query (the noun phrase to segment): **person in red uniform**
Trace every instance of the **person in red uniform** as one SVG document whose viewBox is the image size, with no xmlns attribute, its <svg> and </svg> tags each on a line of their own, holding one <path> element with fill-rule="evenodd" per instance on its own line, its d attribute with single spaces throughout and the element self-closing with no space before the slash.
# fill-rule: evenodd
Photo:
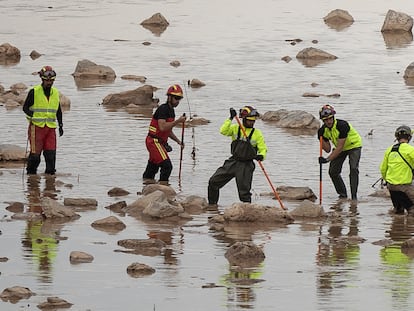
<svg viewBox="0 0 414 311">
<path fill-rule="evenodd" d="M 144 184 L 155 183 L 155 176 L 160 170 L 159 183 L 161 184 L 168 185 L 173 166 L 168 154 L 172 149 L 168 144 L 168 138 L 170 138 L 180 145 L 181 148 L 184 148 L 184 143 L 180 140 L 177 137 L 172 130 L 173 127 L 186 121 L 185 115 L 181 116 L 177 119 L 175 119 L 175 113 L 174 109 L 179 105 L 180 101 L 183 97 L 183 92 L 181 87 L 177 84 L 176 84 L 169 87 L 167 91 L 167 102 L 158 107 L 152 117 L 149 127 L 149 131 L 146 140 L 146 147 L 149 153 L 149 159 L 145 170 L 143 174 L 143 180 Z"/>
<path fill-rule="evenodd" d="M 44 156 L 46 165 L 45 174 L 55 175 L 56 151 L 56 128 L 59 127 L 59 136 L 62 136 L 64 132 L 63 130 L 62 113 L 60 105 L 59 92 L 53 85 L 56 77 L 56 73 L 51 66 L 44 66 L 38 73 L 42 81 L 41 85 L 36 85 L 29 91 L 23 106 L 23 110 L 29 123 L 28 132 L 28 138 L 30 142 L 30 152 L 26 170 L 28 175 L 37 174 L 37 169 L 41 160 L 40 158 L 42 151 Z"/>
</svg>

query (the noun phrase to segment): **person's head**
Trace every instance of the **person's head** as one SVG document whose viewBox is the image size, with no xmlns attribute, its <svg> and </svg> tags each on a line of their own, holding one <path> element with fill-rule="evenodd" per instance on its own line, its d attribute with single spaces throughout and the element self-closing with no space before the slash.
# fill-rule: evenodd
<svg viewBox="0 0 414 311">
<path fill-rule="evenodd" d="M 56 73 L 51 66 L 45 66 L 41 68 L 41 69 L 38 73 L 40 77 L 42 80 L 42 85 L 47 88 L 52 86 L 56 77 Z"/>
<path fill-rule="evenodd" d="M 335 116 L 336 112 L 334 109 L 334 107 L 328 104 L 326 104 L 321 107 L 319 111 L 319 116 L 320 118 L 327 127 L 330 128 L 332 127 L 335 119 L 334 114 Z"/>
<path fill-rule="evenodd" d="M 395 136 L 398 141 L 405 140 L 408 142 L 410 141 L 412 137 L 412 133 L 411 128 L 405 125 L 402 125 L 398 127 L 395 132 Z"/>
<path fill-rule="evenodd" d="M 256 120 L 260 115 L 256 109 L 254 107 L 250 106 L 245 106 L 239 110 L 239 117 L 242 118 L 244 127 L 249 128 L 253 128 Z"/>
<path fill-rule="evenodd" d="M 183 97 L 183 93 L 182 89 L 179 84 L 174 84 L 169 87 L 166 94 L 168 97 L 167 102 L 173 106 L 173 107 L 177 107 L 180 101 Z"/>
</svg>

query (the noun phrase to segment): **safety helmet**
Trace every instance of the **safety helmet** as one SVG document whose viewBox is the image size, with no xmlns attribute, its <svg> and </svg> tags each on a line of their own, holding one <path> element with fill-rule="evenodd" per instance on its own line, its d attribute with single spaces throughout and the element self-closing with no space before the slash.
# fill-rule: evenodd
<svg viewBox="0 0 414 311">
<path fill-rule="evenodd" d="M 245 106 L 239 110 L 239 117 L 244 119 L 251 120 L 256 120 L 256 118 L 260 116 L 260 115 L 256 109 L 254 107 L 250 106 Z"/>
<path fill-rule="evenodd" d="M 407 138 L 405 139 L 411 140 L 412 135 L 412 131 L 411 131 L 410 127 L 409 127 L 405 125 L 401 125 L 396 129 L 395 134 L 396 139 Z"/>
<path fill-rule="evenodd" d="M 319 111 L 319 115 L 321 120 L 324 120 L 334 116 L 336 113 L 332 105 L 327 104 L 323 106 L 322 106 Z"/>
<path fill-rule="evenodd" d="M 171 86 L 168 89 L 166 94 L 176 96 L 183 97 L 183 93 L 182 89 L 179 84 L 175 84 Z"/>
<path fill-rule="evenodd" d="M 56 77 L 56 73 L 51 66 L 44 66 L 38 73 L 40 77 L 44 80 L 54 80 Z"/>
</svg>

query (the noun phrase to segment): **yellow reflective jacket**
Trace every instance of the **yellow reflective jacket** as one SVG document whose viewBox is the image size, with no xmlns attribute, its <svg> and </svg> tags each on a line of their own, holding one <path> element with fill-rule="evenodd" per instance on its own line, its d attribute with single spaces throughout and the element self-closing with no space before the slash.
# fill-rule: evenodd
<svg viewBox="0 0 414 311">
<path fill-rule="evenodd" d="M 265 160 L 267 152 L 267 147 L 265 143 L 264 137 L 262 132 L 258 129 L 256 127 L 250 140 L 251 145 L 257 150 L 257 155 L 262 155 Z M 232 124 L 232 120 L 226 119 L 222 125 L 220 129 L 220 134 L 227 136 L 231 136 L 233 141 L 237 139 L 238 134 L 239 126 L 238 124 Z M 253 128 L 244 128 L 248 137 Z M 242 130 L 239 138 L 245 140 L 244 134 Z"/>
<path fill-rule="evenodd" d="M 347 135 L 343 149 L 343 151 L 345 151 L 360 147 L 362 147 L 362 139 L 359 134 L 353 127 L 350 123 L 342 120 L 336 119 L 335 119 L 333 125 L 331 129 L 325 126 L 324 128 L 323 137 L 331 141 L 334 145 L 336 148 L 338 141 L 340 132 L 339 131 L 337 127 L 338 123 L 338 121 L 342 122 L 346 122 L 349 126 L 349 131 Z"/>
<path fill-rule="evenodd" d="M 385 152 L 383 160 L 380 165 L 380 169 L 382 177 L 385 181 L 391 184 L 396 185 L 411 184 L 413 176 L 412 169 L 414 166 L 414 147 L 406 143 L 401 143 L 398 149 L 399 153 L 393 150 L 394 145 L 389 147 Z M 404 161 L 402 157 L 408 162 L 408 164 Z"/>
<path fill-rule="evenodd" d="M 45 95 L 43 89 L 42 85 L 38 85 L 33 88 L 34 92 L 34 104 L 29 109 L 33 111 L 33 116 L 29 119 L 33 124 L 39 127 L 44 127 L 45 125 L 50 128 L 57 128 L 56 120 L 56 116 L 59 106 L 59 91 L 54 87 L 51 88 L 49 100 Z"/>
</svg>

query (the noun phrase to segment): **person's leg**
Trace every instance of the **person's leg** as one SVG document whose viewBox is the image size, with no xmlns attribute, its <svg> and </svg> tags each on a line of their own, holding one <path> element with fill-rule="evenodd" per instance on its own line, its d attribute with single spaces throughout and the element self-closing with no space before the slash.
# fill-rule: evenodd
<svg viewBox="0 0 414 311">
<path fill-rule="evenodd" d="M 146 147 L 149 153 L 149 157 L 146 168 L 143 174 L 144 182 L 149 183 L 155 183 L 155 176 L 158 172 L 162 162 L 163 162 L 169 158 L 165 149 L 158 141 L 158 139 L 155 139 L 147 135 L 146 142 Z"/>
<path fill-rule="evenodd" d="M 237 167 L 235 171 L 236 182 L 240 201 L 245 202 L 251 203 L 251 189 L 253 174 L 255 167 L 254 161 L 247 161 L 245 162 L 238 162 Z"/>
<path fill-rule="evenodd" d="M 346 157 L 346 153 L 342 152 L 339 156 L 330 162 L 329 171 L 329 175 L 340 198 L 346 198 L 347 196 L 347 192 L 346 187 L 343 180 L 341 176 L 342 167 Z"/>
<path fill-rule="evenodd" d="M 43 153 L 45 161 L 46 166 L 45 173 L 46 174 L 54 175 L 56 171 L 55 169 L 56 157 L 56 150 L 44 150 Z"/>
<path fill-rule="evenodd" d="M 40 128 L 32 124 L 30 124 L 28 128 L 28 134 L 30 145 L 30 153 L 27 161 L 27 165 L 26 170 L 27 174 L 32 175 L 37 174 L 37 169 L 39 165 L 41 160 L 40 155 L 43 149 L 44 131 Z"/>
<path fill-rule="evenodd" d="M 219 199 L 219 190 L 231 180 L 234 176 L 232 171 L 232 167 L 234 166 L 236 161 L 231 159 L 227 159 L 222 166 L 218 168 L 214 174 L 210 177 L 208 185 L 208 204 L 217 204 Z"/>
<path fill-rule="evenodd" d="M 146 168 L 143 174 L 143 179 L 152 180 L 156 181 L 155 180 L 155 175 L 158 173 L 159 167 L 157 164 L 153 163 L 152 162 L 148 160 Z"/>
<path fill-rule="evenodd" d="M 390 197 L 394 208 L 393 210 L 395 214 L 403 215 L 405 212 L 405 210 L 410 211 L 413 204 L 408 197 L 405 192 L 399 191 L 389 190 L 390 194 Z"/>
<path fill-rule="evenodd" d="M 169 158 L 165 160 L 160 164 L 160 175 L 159 182 L 163 184 L 168 184 L 169 178 L 171 174 L 173 167 L 170 159 Z"/>
<path fill-rule="evenodd" d="M 348 153 L 349 157 L 350 173 L 349 175 L 350 181 L 351 196 L 352 200 L 357 200 L 357 194 L 359 182 L 359 165 L 361 154 L 362 148 L 354 148 L 356 149 L 349 150 Z"/>
</svg>

